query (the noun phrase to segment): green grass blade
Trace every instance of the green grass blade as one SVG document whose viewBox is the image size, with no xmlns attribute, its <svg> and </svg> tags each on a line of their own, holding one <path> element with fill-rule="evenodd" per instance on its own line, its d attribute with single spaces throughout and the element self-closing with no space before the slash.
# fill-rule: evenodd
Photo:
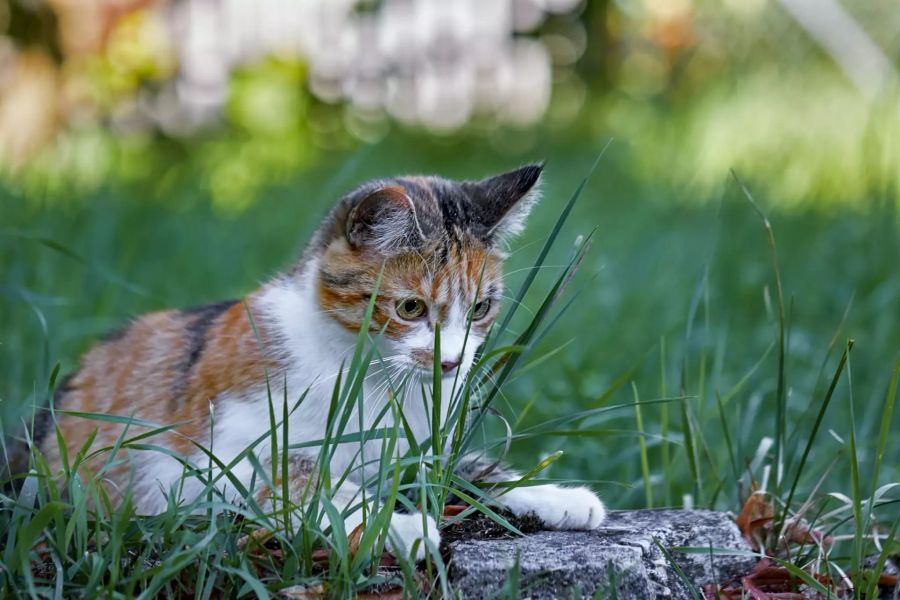
<svg viewBox="0 0 900 600">
<path fill-rule="evenodd" d="M 511 306 L 498 329 L 498 337 L 507 330 L 509 324 L 545 261 L 571 211 L 597 167 L 602 158 L 612 142 L 611 137 L 601 150 L 587 174 L 581 181 L 560 213 L 534 264 L 530 269 Z"/>
<path fill-rule="evenodd" d="M 644 435 L 644 427 L 640 404 L 640 400 L 636 384 L 632 380 L 632 388 L 634 400 L 634 409 L 637 428 L 640 435 L 638 439 L 640 456 L 642 477 L 644 485 L 646 508 L 652 509 L 654 505 L 646 441 Z"/>
<path fill-rule="evenodd" d="M 862 543 L 864 532 L 864 527 L 862 511 L 862 495 L 860 481 L 856 436 L 856 425 L 855 408 L 853 398 L 852 370 L 850 356 L 848 355 L 846 367 L 847 377 L 849 417 L 848 455 L 850 464 L 852 509 L 854 520 L 854 532 L 850 562 L 850 572 L 857 578 L 860 574 L 860 563 L 863 557 Z M 859 589 L 861 582 L 857 581 L 855 588 Z"/>
<path fill-rule="evenodd" d="M 776 520 L 775 535 L 776 540 L 781 538 L 785 521 L 795 495 L 800 480 L 820 426 L 829 406 L 838 382 L 846 364 L 853 346 L 853 341 L 849 340 L 845 348 L 817 416 L 798 465 L 781 516 Z"/>
<path fill-rule="evenodd" d="M 785 376 L 787 351 L 786 346 L 786 324 L 784 295 L 776 244 L 773 229 L 768 219 L 756 203 L 749 190 L 738 177 L 733 169 L 731 174 L 745 197 L 762 221 L 767 237 L 776 285 L 779 330 L 778 335 L 778 374 L 776 394 L 775 430 L 776 495 L 780 495 L 781 485 L 780 473 L 784 466 L 784 445 L 786 441 L 786 389 Z"/>
<path fill-rule="evenodd" d="M 886 394 L 880 419 L 880 428 L 875 455 L 871 487 L 873 497 L 879 486 L 879 479 L 892 424 L 894 408 L 898 390 L 898 382 L 900 382 L 900 357 L 895 362 L 890 382 Z M 871 519 L 872 504 L 870 503 L 866 518 L 866 529 L 868 529 L 868 523 Z"/>
</svg>

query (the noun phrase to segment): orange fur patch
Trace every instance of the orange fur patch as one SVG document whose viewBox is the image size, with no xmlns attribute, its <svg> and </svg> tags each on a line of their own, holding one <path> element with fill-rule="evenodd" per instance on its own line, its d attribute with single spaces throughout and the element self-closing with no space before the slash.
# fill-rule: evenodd
<svg viewBox="0 0 900 600">
<path fill-rule="evenodd" d="M 150 439 L 149 443 L 167 446 L 187 456 L 195 451 L 190 439 L 208 444 L 210 402 L 226 390 L 244 390 L 265 382 L 266 372 L 275 375 L 280 366 L 277 360 L 265 352 L 266 338 L 264 328 L 260 327 L 262 350 L 242 302 L 238 302 L 217 316 L 203 332 L 202 351 L 194 364 L 186 363 L 190 349 L 189 326 L 193 318 L 188 311 L 170 311 L 148 314 L 132 322 L 119 338 L 95 345 L 83 358 L 81 368 L 73 378 L 57 409 L 131 417 L 162 425 L 181 423 L 174 432 Z M 123 424 L 77 417 L 57 412 L 57 422 L 69 449 L 70 461 L 75 449 L 80 448 L 95 427 L 99 430 L 91 450 L 114 445 L 124 428 Z M 63 467 L 55 436 L 48 435 L 41 448 L 54 471 Z M 130 474 L 127 463 L 105 473 L 112 485 L 108 489 L 125 488 Z M 109 458 L 102 454 L 83 467 L 84 476 L 93 476 Z M 136 435 L 147 429 L 131 424 L 126 437 Z"/>
</svg>

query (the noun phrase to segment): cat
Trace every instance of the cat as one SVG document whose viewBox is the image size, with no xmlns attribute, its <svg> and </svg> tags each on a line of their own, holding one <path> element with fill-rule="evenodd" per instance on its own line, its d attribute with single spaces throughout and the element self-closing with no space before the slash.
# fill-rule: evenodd
<svg viewBox="0 0 900 600">
<path fill-rule="evenodd" d="M 289 444 L 323 439 L 335 380 L 350 358 L 377 280 L 381 277 L 371 314 L 371 332 L 384 332 L 378 342 L 383 360 L 364 383 L 364 429 L 389 399 L 384 381 L 390 368 L 417 373 L 430 380 L 434 368 L 435 323 L 440 322 L 440 365 L 444 398 L 449 396 L 455 381 L 465 377 L 500 308 L 505 243 L 522 230 L 536 198 L 543 164 L 534 164 L 478 181 L 455 181 L 433 176 L 400 177 L 367 182 L 346 195 L 331 209 L 297 262 L 243 299 L 139 316 L 98 343 L 83 356 L 80 368 L 59 384 L 54 401 L 56 410 L 112 414 L 158 424 L 178 424 L 176 429 L 151 440 L 204 466 L 208 460 L 191 442 L 207 445 L 226 464 L 270 429 L 269 400 L 289 391 L 292 397 L 306 390 L 305 399 L 289 416 Z M 134 507 L 140 515 L 166 511 L 168 494 L 190 501 L 203 491 L 199 478 L 182 479 L 183 465 L 159 452 L 132 452 L 101 475 L 114 500 L 130 484 Z M 549 528 L 591 530 L 605 519 L 604 503 L 588 488 L 539 485 L 498 493 L 495 502 L 518 515 L 534 514 Z M 357 469 L 359 444 L 339 444 L 328 467 L 331 474 L 351 473 L 333 493 L 332 501 L 343 514 L 347 533 L 363 520 L 360 483 L 365 480 L 366 468 Z M 415 559 L 423 556 L 426 538 L 436 547 L 441 539 L 433 517 L 394 512 L 387 547 L 397 555 L 417 547 Z M 114 445 L 123 428 L 123 423 L 89 420 L 59 411 L 54 417 L 71 455 L 97 427 L 93 448 Z M 314 450 L 291 450 L 287 476 L 292 497 L 304 498 L 315 472 Z M 404 402 L 404 413 L 417 442 L 429 438 L 431 409 L 420 399 Z M 38 446 L 56 473 L 63 467 L 58 443 L 48 424 Z M 245 458 L 231 472 L 248 489 L 255 469 Z M 105 455 L 87 464 L 81 476 L 96 477 Z M 271 466 L 267 441 L 255 449 L 262 465 Z M 476 460 L 463 463 L 462 472 L 471 476 L 483 470 Z M 510 480 L 515 473 L 496 469 L 492 481 Z M 237 491 L 225 482 L 223 494 L 240 503 Z M 263 503 L 271 491 L 263 487 L 253 493 Z M 346 431 L 358 430 L 358 415 L 354 414 Z M 144 429 L 130 424 L 132 435 Z"/>
</svg>

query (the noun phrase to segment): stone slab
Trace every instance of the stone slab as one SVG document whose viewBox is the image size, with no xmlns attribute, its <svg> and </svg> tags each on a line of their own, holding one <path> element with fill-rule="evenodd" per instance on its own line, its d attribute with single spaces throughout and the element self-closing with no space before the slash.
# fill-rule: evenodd
<svg viewBox="0 0 900 600">
<path fill-rule="evenodd" d="M 640 510 L 612 512 L 600 530 L 588 532 L 540 531 L 520 538 L 456 540 L 450 544 L 450 575 L 453 587 L 461 598 L 508 597 L 512 580 L 508 575 L 517 568 L 516 595 L 523 598 L 572 598 L 667 599 L 678 600 L 694 598 L 693 594 L 653 539 L 667 549 L 680 546 L 721 548 L 745 551 L 751 550 L 731 517 L 723 513 L 701 510 Z M 723 581 L 748 572 L 757 561 L 754 557 L 743 556 L 673 553 L 673 558 L 694 586 Z"/>
</svg>

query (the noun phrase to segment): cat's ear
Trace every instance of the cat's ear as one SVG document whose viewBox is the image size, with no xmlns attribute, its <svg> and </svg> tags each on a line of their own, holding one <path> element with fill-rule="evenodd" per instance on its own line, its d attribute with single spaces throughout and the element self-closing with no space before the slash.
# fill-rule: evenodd
<svg viewBox="0 0 900 600">
<path fill-rule="evenodd" d="M 476 212 L 487 237 L 490 241 L 505 240 L 520 233 L 524 228 L 527 217 L 539 198 L 539 182 L 544 167 L 543 163 L 534 163 L 509 172 L 498 175 L 470 184 L 477 193 L 473 194 L 472 201 L 478 204 Z"/>
<path fill-rule="evenodd" d="M 417 218 L 415 206 L 403 187 L 394 185 L 386 185 L 369 192 L 355 204 L 349 213 L 346 225 L 346 237 L 351 246 L 358 247 L 364 246 L 371 247 L 383 252 L 389 252 L 413 245 L 425 238 Z"/>
</svg>

